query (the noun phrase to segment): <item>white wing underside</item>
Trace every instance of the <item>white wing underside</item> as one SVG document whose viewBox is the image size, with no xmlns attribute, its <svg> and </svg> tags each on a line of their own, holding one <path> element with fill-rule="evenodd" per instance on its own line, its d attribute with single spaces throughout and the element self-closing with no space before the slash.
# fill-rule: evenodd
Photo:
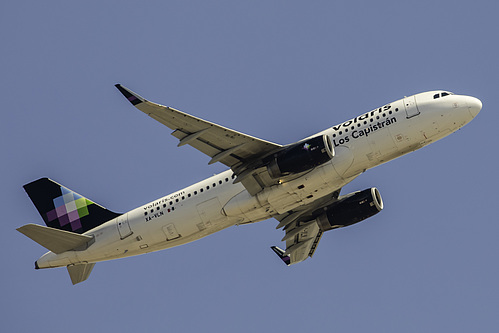
<svg viewBox="0 0 499 333">
<path fill-rule="evenodd" d="M 313 256 L 319 241 L 322 236 L 322 232 L 314 219 L 313 221 L 306 223 L 295 228 L 289 232 L 287 232 L 285 237 L 292 233 L 296 232 L 297 228 L 299 231 L 296 235 L 286 240 L 286 248 L 285 255 L 288 255 L 290 258 L 290 265 L 298 263 L 308 258 Z"/>
</svg>

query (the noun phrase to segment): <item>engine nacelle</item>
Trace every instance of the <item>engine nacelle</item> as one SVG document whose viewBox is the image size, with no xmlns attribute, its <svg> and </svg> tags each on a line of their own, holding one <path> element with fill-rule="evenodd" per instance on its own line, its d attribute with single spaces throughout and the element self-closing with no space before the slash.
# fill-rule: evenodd
<svg viewBox="0 0 499 333">
<path fill-rule="evenodd" d="M 326 212 L 319 216 L 316 220 L 321 230 L 326 231 L 351 225 L 362 221 L 380 212 L 383 208 L 383 201 L 377 188 L 372 188 L 350 194 L 346 196 L 327 208 Z"/>
<path fill-rule="evenodd" d="M 300 142 L 289 147 L 284 150 L 273 155 L 270 162 L 267 167 L 268 172 L 272 178 L 279 178 L 286 175 L 304 172 L 329 161 L 333 158 L 334 154 L 330 138 L 326 135 L 323 135 Z"/>
</svg>

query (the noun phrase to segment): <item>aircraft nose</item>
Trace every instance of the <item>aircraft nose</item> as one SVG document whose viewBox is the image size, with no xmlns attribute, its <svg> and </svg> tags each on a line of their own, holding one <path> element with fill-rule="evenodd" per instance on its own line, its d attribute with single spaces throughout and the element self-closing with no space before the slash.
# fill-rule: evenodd
<svg viewBox="0 0 499 333">
<path fill-rule="evenodd" d="M 482 108 L 482 103 L 479 99 L 474 97 L 468 96 L 467 101 L 468 108 L 470 113 L 471 113 L 472 117 L 476 117 L 476 116 L 480 111 Z"/>
</svg>

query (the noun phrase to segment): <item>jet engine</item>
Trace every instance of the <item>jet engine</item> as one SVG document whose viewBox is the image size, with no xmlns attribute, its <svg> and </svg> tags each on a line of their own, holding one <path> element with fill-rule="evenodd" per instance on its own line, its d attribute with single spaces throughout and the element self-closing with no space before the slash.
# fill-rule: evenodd
<svg viewBox="0 0 499 333">
<path fill-rule="evenodd" d="M 333 158 L 334 154 L 330 138 L 326 135 L 311 138 L 292 145 L 289 147 L 273 155 L 267 165 L 267 169 L 271 177 L 275 179 L 291 174 L 294 174 L 306 171 L 329 161 Z"/>
<path fill-rule="evenodd" d="M 383 208 L 383 202 L 379 192 L 375 187 L 368 189 L 348 194 L 332 205 L 326 208 L 326 212 L 319 216 L 318 216 L 316 220 L 321 230 L 326 231 L 351 225 L 362 221 L 380 212 Z"/>
</svg>

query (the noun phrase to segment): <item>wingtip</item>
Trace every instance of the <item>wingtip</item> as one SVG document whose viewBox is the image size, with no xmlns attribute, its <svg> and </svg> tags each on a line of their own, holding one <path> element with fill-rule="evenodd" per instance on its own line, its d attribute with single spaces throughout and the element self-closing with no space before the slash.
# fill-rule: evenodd
<svg viewBox="0 0 499 333">
<path fill-rule="evenodd" d="M 124 96 L 127 100 L 135 106 L 136 105 L 141 103 L 145 101 L 145 99 L 140 96 L 127 88 L 126 88 L 120 84 L 115 84 L 115 86 Z"/>
<path fill-rule="evenodd" d="M 284 255 L 285 251 L 276 246 L 272 246 L 271 248 L 282 261 L 288 266 L 290 266 L 290 256 L 288 255 Z"/>
</svg>

